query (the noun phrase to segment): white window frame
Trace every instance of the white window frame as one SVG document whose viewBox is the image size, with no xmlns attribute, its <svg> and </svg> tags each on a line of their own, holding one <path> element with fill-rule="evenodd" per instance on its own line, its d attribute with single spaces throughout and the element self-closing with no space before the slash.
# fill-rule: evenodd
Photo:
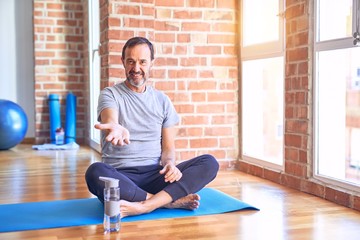
<svg viewBox="0 0 360 240">
<path fill-rule="evenodd" d="M 243 61 L 264 59 L 276 57 L 284 57 L 284 67 L 283 71 L 285 72 L 285 34 L 285 11 L 284 13 L 285 5 L 285 0 L 279 0 L 279 11 L 278 15 L 279 19 L 279 40 L 262 44 L 256 44 L 248 46 L 244 46 L 242 38 L 240 41 L 240 56 L 241 60 L 240 69 L 240 79 L 242 82 L 242 65 Z M 242 149 L 240 155 L 242 160 L 249 163 L 262 166 L 268 168 L 278 171 L 283 171 L 285 166 L 284 161 L 284 145 L 283 147 L 283 157 L 281 165 L 275 164 L 268 161 L 248 156 L 244 154 Z M 241 9 L 241 17 L 240 21 L 242 24 L 244 20 L 243 17 L 242 10 L 244 9 L 243 2 L 242 0 L 240 5 Z M 244 36 L 243 28 L 241 25 L 241 36 Z M 241 104 L 243 101 L 243 94 L 241 94 Z M 243 128 L 243 124 L 241 119 L 241 128 Z M 243 138 L 241 133 L 242 142 L 243 142 Z M 285 121 L 285 117 L 283 117 L 283 121 Z M 283 126 L 285 126 L 285 122 L 283 122 Z M 285 132 L 283 128 L 283 133 Z M 243 149 L 243 146 L 240 147 Z M 261 29 L 258 30 L 261 31 Z M 285 85 L 284 88 L 285 91 Z M 284 116 L 284 110 L 283 113 Z"/>
<path fill-rule="evenodd" d="M 328 184 L 350 190 L 360 192 L 360 186 L 355 184 L 319 174 L 318 175 L 319 169 L 318 153 L 319 141 L 318 129 L 319 121 L 318 112 L 319 108 L 317 98 L 318 100 L 317 91 L 318 90 L 317 83 L 318 79 L 317 62 L 317 53 L 323 51 L 342 49 L 347 49 L 355 46 L 353 45 L 354 38 L 352 37 L 339 38 L 334 40 L 318 41 L 319 37 L 317 33 L 318 25 L 319 9 L 317 0 L 314 0 L 314 33 L 314 43 L 313 54 L 314 58 L 313 65 L 313 74 L 314 78 L 313 85 L 313 96 L 314 102 L 313 109 L 314 123 L 313 140 L 314 144 L 313 153 L 314 158 L 313 171 L 313 178 L 323 183 Z M 356 21 L 360 26 L 360 16 L 356 20 L 357 16 L 353 10 L 352 25 L 352 32 L 356 32 Z M 359 9 L 360 5 L 360 0 L 353 0 L 353 9 Z"/>
</svg>

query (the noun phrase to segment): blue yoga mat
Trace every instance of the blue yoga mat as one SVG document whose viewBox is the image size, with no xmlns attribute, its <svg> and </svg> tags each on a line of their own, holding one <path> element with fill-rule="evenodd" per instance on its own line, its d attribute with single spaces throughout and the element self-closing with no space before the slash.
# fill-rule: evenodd
<svg viewBox="0 0 360 240">
<path fill-rule="evenodd" d="M 103 206 L 97 198 L 89 198 L 87 199 L 64 200 L 41 202 L 37 202 L 13 204 L 8 204 L 0 205 L 0 232 L 6 232 L 54 228 L 101 224 L 103 221 Z M 195 210 L 175 209 L 158 209 L 150 213 L 136 216 L 123 217 L 122 222 L 130 222 L 144 220 L 187 217 L 224 213 L 241 210 L 259 210 L 259 209 L 217 190 L 210 188 L 204 188 L 198 193 L 201 198 L 199 208 Z"/>
<path fill-rule="evenodd" d="M 76 138 L 76 101 L 77 97 L 73 94 L 71 92 L 67 94 L 66 101 L 66 106 L 65 133 L 65 144 L 75 142 Z"/>
<path fill-rule="evenodd" d="M 60 106 L 59 97 L 57 94 L 50 94 L 48 98 L 49 109 L 50 125 L 50 140 L 52 144 L 55 144 L 56 143 L 56 139 L 55 137 L 56 133 L 56 129 L 60 128 L 61 126 Z"/>
</svg>

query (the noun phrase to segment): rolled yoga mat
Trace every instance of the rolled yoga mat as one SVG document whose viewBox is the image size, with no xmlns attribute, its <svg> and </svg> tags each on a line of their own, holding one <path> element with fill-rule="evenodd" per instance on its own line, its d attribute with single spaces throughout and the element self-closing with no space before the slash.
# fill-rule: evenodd
<svg viewBox="0 0 360 240">
<path fill-rule="evenodd" d="M 48 97 L 49 110 L 50 122 L 50 142 L 53 144 L 57 143 L 56 142 L 56 129 L 60 128 L 61 126 L 60 104 L 59 100 L 59 96 L 56 94 L 50 94 Z"/>
<path fill-rule="evenodd" d="M 66 103 L 66 110 L 65 131 L 65 144 L 73 142 L 77 141 L 76 140 L 76 96 L 70 92 L 70 93 L 67 94 Z"/>
<path fill-rule="evenodd" d="M 13 204 L 8 204 L 0 205 L 0 232 L 5 232 L 31 230 L 66 227 L 103 224 L 104 211 L 103 206 L 97 198 L 88 198 L 86 199 L 62 200 L 42 202 L 37 202 Z M 169 209 L 161 208 L 147 214 L 126 217 L 121 219 L 122 222 L 132 222 L 136 221 L 175 218 L 190 217 L 214 214 L 219 214 L 242 210 L 259 210 L 259 209 L 241 201 L 218 190 L 210 188 L 205 188 L 198 192 L 200 196 L 200 206 L 197 210 L 174 209 Z"/>
</svg>

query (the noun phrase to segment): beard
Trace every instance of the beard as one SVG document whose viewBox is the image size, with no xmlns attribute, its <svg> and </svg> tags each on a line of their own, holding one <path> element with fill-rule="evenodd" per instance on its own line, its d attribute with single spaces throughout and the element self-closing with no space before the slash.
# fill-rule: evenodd
<svg viewBox="0 0 360 240">
<path fill-rule="evenodd" d="M 147 79 L 147 78 L 144 72 L 140 71 L 138 72 L 130 71 L 126 76 L 129 83 L 134 87 L 141 87 L 146 83 Z"/>
</svg>

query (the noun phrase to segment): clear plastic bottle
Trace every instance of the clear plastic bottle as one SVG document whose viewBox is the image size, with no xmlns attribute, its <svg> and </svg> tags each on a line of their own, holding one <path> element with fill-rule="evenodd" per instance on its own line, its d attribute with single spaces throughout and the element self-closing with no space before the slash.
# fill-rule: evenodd
<svg viewBox="0 0 360 240">
<path fill-rule="evenodd" d="M 120 190 L 118 186 L 118 179 L 109 178 L 105 177 L 100 177 L 100 181 L 101 180 L 105 182 L 104 195 L 104 231 L 105 233 L 114 232 L 119 232 L 120 230 L 121 217 L 120 214 Z"/>
</svg>

